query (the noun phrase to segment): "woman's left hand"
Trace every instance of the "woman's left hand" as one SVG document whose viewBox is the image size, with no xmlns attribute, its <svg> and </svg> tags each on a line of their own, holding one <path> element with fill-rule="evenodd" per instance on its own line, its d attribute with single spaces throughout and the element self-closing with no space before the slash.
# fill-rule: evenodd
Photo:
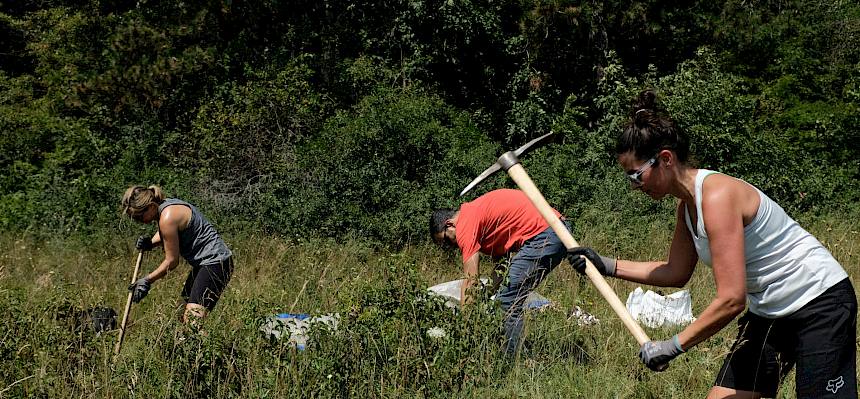
<svg viewBox="0 0 860 399">
<path fill-rule="evenodd" d="M 142 277 L 128 287 L 132 294 L 132 300 L 134 303 L 138 303 L 147 295 L 149 290 L 150 290 L 151 284 L 147 277 Z"/>
<path fill-rule="evenodd" d="M 639 356 L 643 363 L 650 369 L 654 371 L 663 371 L 671 360 L 684 352 L 680 345 L 676 334 L 672 339 L 663 341 L 649 341 L 642 345 L 640 349 Z"/>
</svg>

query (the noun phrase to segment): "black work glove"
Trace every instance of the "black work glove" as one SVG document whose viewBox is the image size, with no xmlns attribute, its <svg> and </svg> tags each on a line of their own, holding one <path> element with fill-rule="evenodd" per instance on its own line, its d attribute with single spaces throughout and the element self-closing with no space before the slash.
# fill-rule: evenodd
<svg viewBox="0 0 860 399">
<path fill-rule="evenodd" d="M 132 300 L 134 303 L 138 303 L 147 295 L 150 288 L 150 281 L 146 277 L 142 277 L 128 287 L 128 290 L 132 292 Z"/>
<path fill-rule="evenodd" d="M 146 236 L 140 236 L 137 240 L 135 246 L 139 251 L 148 251 L 154 248 L 154 246 L 150 237 Z"/>
<path fill-rule="evenodd" d="M 679 355 L 684 352 L 680 345 L 677 334 L 672 339 L 663 341 L 649 341 L 642 345 L 640 349 L 639 356 L 643 363 L 650 369 L 654 371 L 662 371 L 666 369 L 670 361 Z"/>
<path fill-rule="evenodd" d="M 568 250 L 568 261 L 574 269 L 580 273 L 585 274 L 586 262 L 582 255 L 589 260 L 603 276 L 614 276 L 615 274 L 617 260 L 613 258 L 604 257 L 597 254 L 592 248 L 586 247 L 578 247 Z"/>
</svg>

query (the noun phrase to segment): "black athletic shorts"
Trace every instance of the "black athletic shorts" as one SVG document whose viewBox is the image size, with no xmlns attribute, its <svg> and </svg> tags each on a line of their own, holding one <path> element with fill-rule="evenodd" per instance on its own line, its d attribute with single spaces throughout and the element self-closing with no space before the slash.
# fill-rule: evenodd
<svg viewBox="0 0 860 399">
<path fill-rule="evenodd" d="M 855 293 L 850 280 L 846 278 L 791 315 L 776 319 L 767 319 L 748 312 L 738 320 L 739 330 L 737 338 L 716 379 L 715 385 L 739 390 L 760 392 L 766 397 L 775 397 L 780 383 L 793 366 L 797 365 L 796 380 L 796 393 L 798 398 L 857 398 L 856 357 L 856 338 L 857 304 Z"/>
<path fill-rule="evenodd" d="M 182 298 L 188 303 L 200 304 L 210 311 L 214 308 L 229 281 L 233 271 L 233 261 L 231 257 L 219 263 L 200 266 L 192 269 L 187 278 L 181 293 Z"/>
</svg>

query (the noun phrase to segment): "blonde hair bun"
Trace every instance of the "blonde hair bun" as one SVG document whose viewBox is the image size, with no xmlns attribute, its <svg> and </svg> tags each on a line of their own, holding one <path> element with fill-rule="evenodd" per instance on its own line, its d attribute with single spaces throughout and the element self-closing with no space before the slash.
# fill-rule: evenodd
<svg viewBox="0 0 860 399">
<path fill-rule="evenodd" d="M 146 187 L 139 185 L 135 185 L 128 188 L 123 195 L 121 203 L 124 215 L 131 217 L 141 212 L 151 204 L 159 204 L 163 201 L 165 197 L 161 188 L 157 185 L 153 185 Z"/>
</svg>

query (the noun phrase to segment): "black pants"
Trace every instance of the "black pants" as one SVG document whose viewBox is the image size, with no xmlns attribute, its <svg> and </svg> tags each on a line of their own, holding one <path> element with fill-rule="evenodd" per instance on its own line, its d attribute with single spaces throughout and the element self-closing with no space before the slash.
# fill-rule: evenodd
<svg viewBox="0 0 860 399">
<path fill-rule="evenodd" d="M 739 390 L 760 392 L 767 397 L 774 397 L 781 381 L 796 363 L 796 392 L 798 398 L 857 398 L 856 357 L 856 338 L 857 304 L 855 293 L 851 281 L 847 278 L 832 287 L 791 315 L 776 319 L 767 319 L 748 312 L 738 321 L 739 329 L 738 336 L 717 377 L 715 385 Z"/>
<path fill-rule="evenodd" d="M 192 269 L 187 278 L 181 294 L 186 303 L 200 304 L 210 311 L 214 308 L 230 279 L 234 268 L 232 257 L 215 264 L 203 265 Z"/>
</svg>

